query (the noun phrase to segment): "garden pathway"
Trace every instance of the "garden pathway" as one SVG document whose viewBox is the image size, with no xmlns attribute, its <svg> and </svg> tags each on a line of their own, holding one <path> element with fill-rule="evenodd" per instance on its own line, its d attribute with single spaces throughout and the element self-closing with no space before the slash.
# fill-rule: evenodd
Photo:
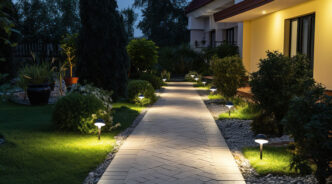
<svg viewBox="0 0 332 184">
<path fill-rule="evenodd" d="M 220 183 L 225 184 L 245 184 L 244 180 L 226 143 L 212 117 L 201 98 L 190 83 L 180 82 L 175 83 L 169 83 L 161 97 L 149 110 L 138 126 L 135 129 L 122 146 L 100 180 L 99 184 L 145 183 L 172 184 Z"/>
</svg>

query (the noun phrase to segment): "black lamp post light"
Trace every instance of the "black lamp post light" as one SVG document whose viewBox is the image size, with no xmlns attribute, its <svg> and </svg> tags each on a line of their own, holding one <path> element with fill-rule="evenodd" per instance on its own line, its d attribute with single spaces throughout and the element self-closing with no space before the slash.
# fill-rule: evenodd
<svg viewBox="0 0 332 184">
<path fill-rule="evenodd" d="M 191 76 L 190 74 L 191 78 L 192 78 L 196 77 L 195 76 L 193 73 Z"/>
<path fill-rule="evenodd" d="M 235 105 L 231 102 L 227 102 L 225 106 L 229 109 L 229 115 L 230 117 L 231 110 L 234 106 Z"/>
<path fill-rule="evenodd" d="M 162 79 L 164 83 L 165 82 L 168 80 L 165 78 Z"/>
<path fill-rule="evenodd" d="M 196 77 L 194 79 L 197 83 L 199 79 L 200 78 Z"/>
<path fill-rule="evenodd" d="M 262 161 L 263 155 L 263 144 L 265 144 L 269 142 L 266 135 L 262 134 L 258 134 L 255 138 L 255 142 L 259 144 L 260 144 L 260 158 Z"/>
<path fill-rule="evenodd" d="M 101 132 L 101 128 L 106 125 L 103 119 L 97 119 L 95 123 L 93 124 L 98 127 L 98 140 L 100 140 Z"/>
<path fill-rule="evenodd" d="M 205 86 L 207 82 L 205 81 L 204 81 L 201 83 Z"/>
</svg>

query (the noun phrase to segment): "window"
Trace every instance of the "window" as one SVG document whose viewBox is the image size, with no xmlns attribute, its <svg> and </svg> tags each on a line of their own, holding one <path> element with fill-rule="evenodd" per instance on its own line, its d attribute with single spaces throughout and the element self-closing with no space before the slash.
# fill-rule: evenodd
<svg viewBox="0 0 332 184">
<path fill-rule="evenodd" d="M 216 38 L 216 34 L 215 30 L 214 30 L 210 32 L 210 47 L 214 48 L 216 45 L 215 46 L 216 41 L 215 43 Z"/>
<path fill-rule="evenodd" d="M 234 36 L 234 28 L 229 28 L 231 29 L 226 29 L 226 40 L 225 41 L 230 44 L 234 44 L 235 41 Z"/>
<path fill-rule="evenodd" d="M 303 54 L 308 56 L 308 58 L 312 61 L 311 66 L 313 69 L 314 48 L 314 43 L 315 21 L 315 14 L 311 14 L 313 15 L 302 16 L 304 17 L 295 18 L 290 20 L 289 43 L 289 56 L 293 56 L 299 53 L 299 54 Z"/>
</svg>

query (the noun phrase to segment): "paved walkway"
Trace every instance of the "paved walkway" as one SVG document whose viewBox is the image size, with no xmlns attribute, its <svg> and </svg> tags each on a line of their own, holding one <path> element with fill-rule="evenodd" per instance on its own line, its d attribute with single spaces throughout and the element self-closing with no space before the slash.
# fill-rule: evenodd
<svg viewBox="0 0 332 184">
<path fill-rule="evenodd" d="M 206 106 L 190 83 L 169 83 L 161 97 L 155 105 L 150 109 L 131 135 L 127 139 L 102 177 L 98 184 L 118 184 L 122 183 L 133 184 L 139 183 L 178 184 L 214 183 L 231 184 L 244 184 L 244 180 L 226 143 Z"/>
</svg>

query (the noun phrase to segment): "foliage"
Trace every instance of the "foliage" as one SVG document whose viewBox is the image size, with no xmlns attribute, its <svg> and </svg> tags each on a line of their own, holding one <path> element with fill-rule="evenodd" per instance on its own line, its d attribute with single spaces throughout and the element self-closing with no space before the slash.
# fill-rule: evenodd
<svg viewBox="0 0 332 184">
<path fill-rule="evenodd" d="M 213 70 L 213 82 L 216 86 L 217 88 L 227 99 L 232 98 L 235 96 L 239 87 L 243 86 L 246 73 L 245 69 L 243 65 L 242 60 L 240 57 L 236 56 L 232 56 L 230 57 L 226 57 L 221 59 L 217 57 L 213 57 L 211 65 L 211 69 Z"/>
<path fill-rule="evenodd" d="M 103 104 L 101 100 L 92 95 L 82 95 L 78 93 L 73 93 L 61 98 L 56 104 L 53 114 L 53 121 L 55 125 L 58 130 L 71 131 L 78 131 L 82 133 L 88 134 L 92 134 L 97 133 L 97 129 L 94 124 L 95 120 L 100 118 L 104 120 L 106 124 L 106 130 L 110 130 L 112 127 L 112 118 L 110 115 L 110 109 L 106 108 Z"/>
<path fill-rule="evenodd" d="M 145 73 L 141 73 L 139 79 L 142 80 L 148 81 L 153 87 L 155 89 L 160 89 L 162 87 L 163 83 L 162 79 L 160 77 L 156 76 L 153 74 Z"/>
<path fill-rule="evenodd" d="M 185 14 L 185 8 L 188 3 L 184 0 L 165 0 L 161 1 L 149 0 L 135 0 L 134 6 L 142 8 L 143 19 L 140 22 L 138 26 L 142 31 L 147 38 L 154 41 L 157 45 L 162 47 L 167 46 L 173 46 L 188 42 L 189 40 L 189 32 L 187 29 L 187 18 Z"/>
<path fill-rule="evenodd" d="M 108 90 L 113 91 L 113 98 L 117 99 L 122 96 L 126 96 L 126 90 L 128 79 L 129 63 L 128 56 L 126 51 L 127 39 L 122 18 L 117 10 L 117 5 L 115 0 L 100 0 L 96 1 L 86 0 L 80 0 L 80 12 L 82 23 L 82 28 L 80 33 L 79 50 L 79 62 L 77 68 L 77 73 L 80 78 L 80 81 L 85 81 L 98 87 Z"/>
<path fill-rule="evenodd" d="M 193 50 L 188 46 L 190 45 L 183 44 L 182 45 L 175 47 L 165 47 L 161 49 L 160 48 L 159 57 L 160 55 L 159 63 L 160 67 L 165 70 L 169 71 L 173 74 L 185 74 L 192 70 L 198 71 L 200 73 L 208 74 L 209 72 L 209 65 L 205 61 L 201 54 Z"/>
<path fill-rule="evenodd" d="M 200 75 L 195 71 L 188 71 L 190 72 L 185 75 L 185 80 L 191 82 L 196 82 L 195 78 L 196 78 L 196 77 L 200 79 L 197 81 L 201 81 L 202 80 L 202 76 Z M 192 77 L 193 75 L 194 77 Z"/>
<path fill-rule="evenodd" d="M 169 81 L 171 76 L 171 73 L 166 70 L 163 70 L 161 73 L 161 78 L 163 79 L 167 79 L 167 81 Z"/>
<path fill-rule="evenodd" d="M 19 70 L 19 80 L 18 82 L 21 88 L 26 89 L 28 85 L 34 85 L 47 84 L 51 82 L 52 80 L 54 67 L 53 69 L 50 63 L 45 62 L 39 63 L 34 62 L 34 64 L 22 66 L 24 67 Z"/>
<path fill-rule="evenodd" d="M 153 93 L 155 92 L 153 87 L 152 86 L 148 81 L 140 80 L 131 80 L 128 85 L 128 97 L 130 101 L 136 104 L 138 104 L 145 105 L 154 103 L 156 100 L 156 95 Z M 144 99 L 140 100 L 138 97 L 140 96 L 138 95 L 144 95 Z"/>
<path fill-rule="evenodd" d="M 158 60 L 158 48 L 153 41 L 143 38 L 141 39 L 135 39 L 131 40 L 127 47 L 127 52 L 129 56 L 131 64 L 131 74 L 136 75 L 134 74 L 139 74 L 143 72 L 148 72 L 150 73 L 153 67 L 157 64 Z"/>
<path fill-rule="evenodd" d="M 19 13 L 19 18 L 20 30 L 23 36 L 23 41 L 30 41 L 41 40 L 47 43 L 52 42 L 58 43 L 62 36 L 68 33 L 70 34 L 79 32 L 80 27 L 79 6 L 78 4 L 79 0 L 59 0 L 55 1 L 47 0 L 18 0 L 15 5 Z"/>
<path fill-rule="evenodd" d="M 2 72 L 3 73 L 7 73 L 11 75 L 11 78 L 15 72 L 14 71 L 12 63 L 12 47 L 16 46 L 17 37 L 19 33 L 16 27 L 15 15 L 16 13 L 15 9 L 11 1 L 12 0 L 1 0 L 0 5 L 0 76 Z"/>
<path fill-rule="evenodd" d="M 278 132 L 282 133 L 283 128 L 280 122 L 288 110 L 290 99 L 296 95 L 299 96 L 303 95 L 304 93 L 314 86 L 315 82 L 312 77 L 312 70 L 310 66 L 310 61 L 304 56 L 299 55 L 291 58 L 285 56 L 280 53 L 276 52 L 269 52 L 268 50 L 266 59 L 260 59 L 259 70 L 251 75 L 251 80 L 250 82 L 251 90 L 254 96 L 254 100 L 261 106 L 265 113 L 274 117 L 278 125 Z"/>
<path fill-rule="evenodd" d="M 323 184 L 326 182 L 326 178 L 332 175 L 332 170 L 329 164 L 332 159 L 332 141 L 331 137 L 332 125 L 332 98 L 323 95 L 323 89 L 319 86 L 318 86 L 312 90 L 307 91 L 302 97 L 296 97 L 291 100 L 288 112 L 283 121 L 286 130 L 294 138 L 296 149 L 292 161 L 292 167 L 304 174 L 306 174 L 309 168 L 308 164 L 309 164 L 308 160 L 312 160 L 317 167 L 315 175 L 319 182 Z"/>
<path fill-rule="evenodd" d="M 219 57 L 217 58 L 222 58 L 234 56 L 239 56 L 239 49 L 237 45 L 226 43 L 228 42 L 224 42 L 218 46 L 214 48 L 207 48 L 202 50 L 202 52 L 204 59 L 208 61 L 210 64 L 210 62 L 214 57 L 215 56 Z"/>
<path fill-rule="evenodd" d="M 94 96 L 101 101 L 108 110 L 109 111 L 111 110 L 112 106 L 112 92 L 98 88 L 97 88 L 93 86 L 88 84 L 84 85 L 83 85 L 77 84 L 79 85 L 75 85 L 70 92 L 73 93 L 78 93 L 84 95 L 92 95 Z"/>
<path fill-rule="evenodd" d="M 73 77 L 73 67 L 75 64 L 77 60 L 76 56 L 77 54 L 77 40 L 78 34 L 67 34 L 63 39 L 60 46 L 62 50 L 62 52 L 66 57 L 65 63 L 69 66 L 70 72 L 70 77 Z"/>
<path fill-rule="evenodd" d="M 251 124 L 251 129 L 256 135 L 259 134 L 264 134 L 274 136 L 280 136 L 284 133 L 282 132 L 280 132 L 279 126 L 279 122 L 277 122 L 273 116 L 273 115 L 267 113 L 263 111 L 263 112 L 254 118 Z"/>
<path fill-rule="evenodd" d="M 288 175 L 295 174 L 295 171 L 291 169 L 290 168 L 289 166 L 292 155 L 290 151 L 287 147 L 276 147 L 264 146 L 263 155 L 263 160 L 260 160 L 259 153 L 260 152 L 259 147 L 251 147 L 245 148 L 241 151 L 243 151 L 243 155 L 249 160 L 250 164 L 255 170 L 258 174 L 262 175 L 273 174 L 286 174 Z"/>
<path fill-rule="evenodd" d="M 124 21 L 125 29 L 128 36 L 129 41 L 130 40 L 134 38 L 134 26 L 136 19 L 137 21 L 138 14 L 135 13 L 133 9 L 134 8 L 127 8 L 121 11 L 122 16 Z"/>
</svg>

